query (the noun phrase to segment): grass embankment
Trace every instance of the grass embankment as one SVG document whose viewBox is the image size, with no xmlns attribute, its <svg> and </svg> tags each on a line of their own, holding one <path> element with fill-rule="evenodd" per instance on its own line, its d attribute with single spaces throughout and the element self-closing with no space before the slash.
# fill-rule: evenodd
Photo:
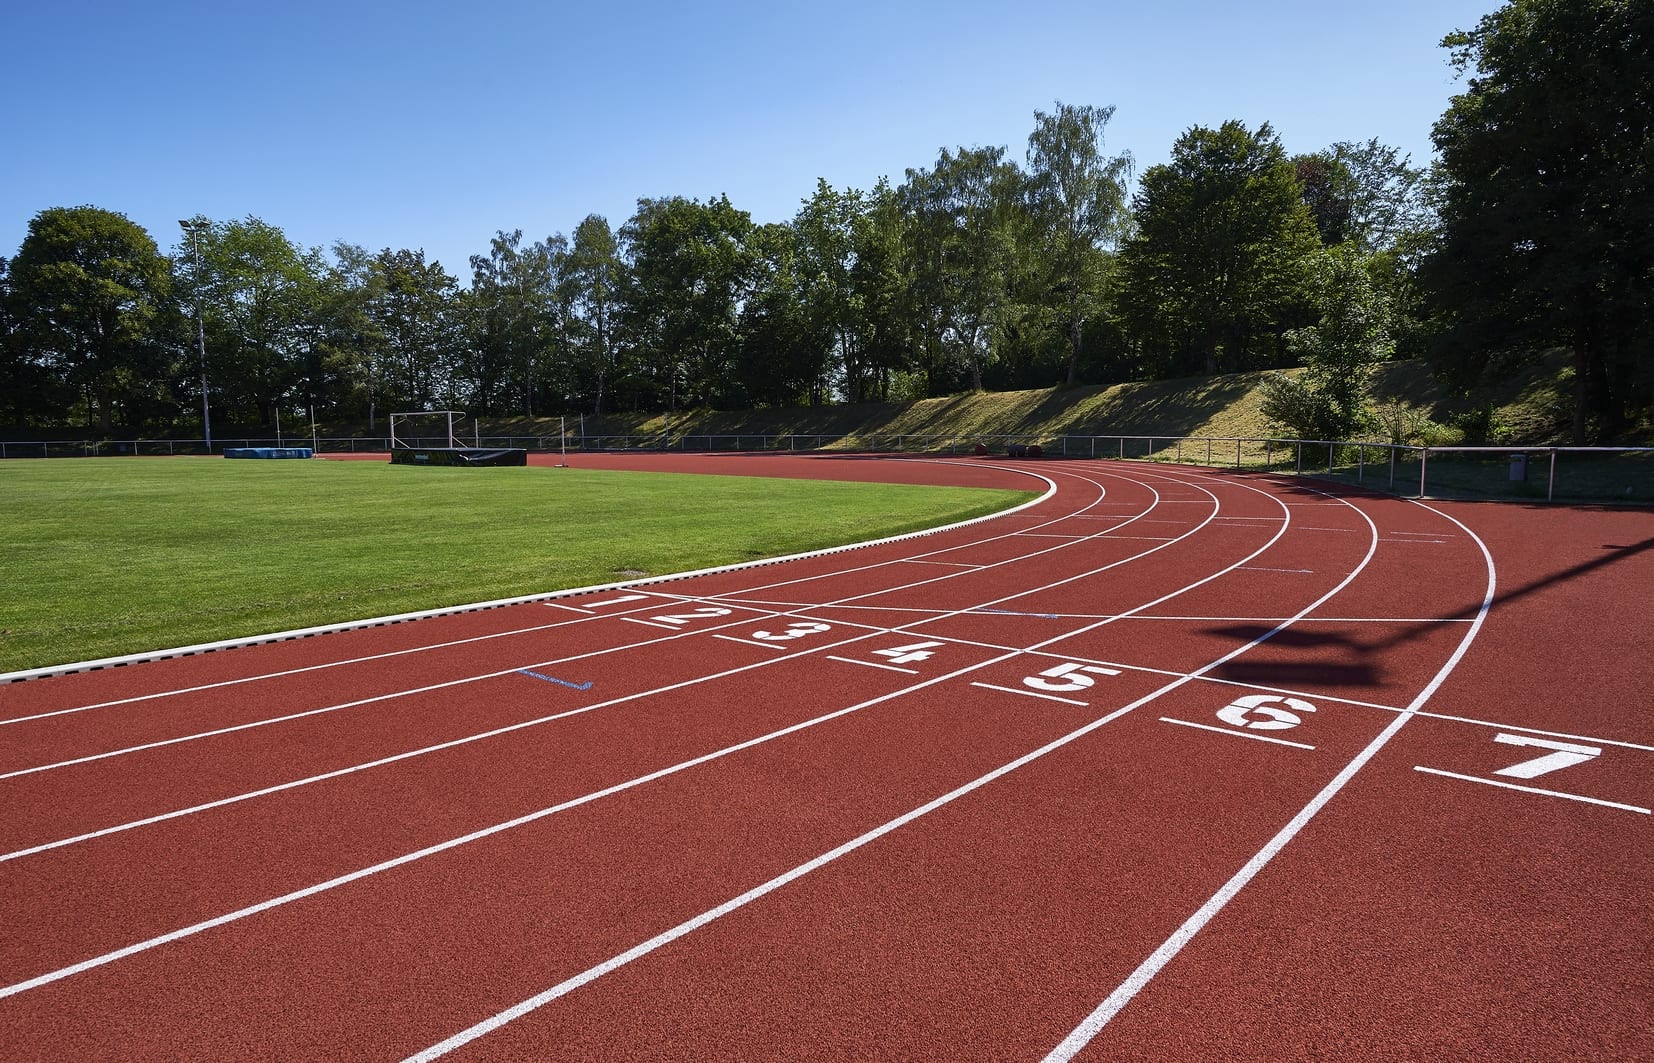
<svg viewBox="0 0 1654 1063">
<path fill-rule="evenodd" d="M 849 436 L 854 441 L 905 435 L 966 439 L 1008 436 L 1051 438 L 1064 435 L 1248 438 L 1280 437 L 1284 431 L 1264 417 L 1258 388 L 1263 372 L 1113 385 L 970 394 L 908 402 L 739 411 L 685 410 L 672 414 L 618 414 L 565 420 L 571 435 L 582 428 L 588 436 L 780 435 Z M 1429 444 L 1566 445 L 1571 423 L 1571 370 L 1564 352 L 1554 352 L 1478 395 L 1456 396 L 1446 393 L 1421 361 L 1383 363 L 1374 373 L 1371 390 L 1374 409 L 1406 425 L 1404 441 Z M 483 434 L 557 435 L 559 419 L 483 421 Z M 1390 432 L 1383 427 L 1368 434 L 1369 441 L 1392 441 Z M 1480 424 L 1467 435 L 1466 424 L 1479 412 Z"/>
<path fill-rule="evenodd" d="M 976 489 L 541 468 L 423 469 L 359 462 L 123 458 L 0 462 L 0 497 L 5 499 L 9 533 L 0 542 L 0 672 L 752 560 L 905 532 L 997 511 L 1025 498 L 1025 493 Z"/>
</svg>

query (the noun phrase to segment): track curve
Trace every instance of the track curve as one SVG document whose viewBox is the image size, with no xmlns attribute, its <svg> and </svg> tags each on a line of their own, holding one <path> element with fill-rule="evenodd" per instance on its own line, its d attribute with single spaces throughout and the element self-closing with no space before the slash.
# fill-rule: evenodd
<svg viewBox="0 0 1654 1063">
<path fill-rule="evenodd" d="M 1552 585 L 1501 572 L 1495 511 L 1430 507 L 1311 481 L 1108 462 L 1039 465 L 1055 490 L 1024 510 L 939 533 L 776 563 L 0 687 L 0 902 L 15 915 L 0 943 L 0 1052 L 8 1058 L 1066 1058 L 1597 1057 L 1648 1048 L 1650 1005 L 1631 960 L 1649 941 L 1648 724 L 1599 707 L 1584 735 L 1540 714 L 1493 710 L 1455 683 L 1461 668 L 1488 682 L 1485 650 L 1525 637 Z M 672 467 L 993 484 L 1027 472 L 1004 463 L 767 458 L 672 460 Z M 1568 837 L 1595 837 L 1611 856 L 1569 870 L 1566 895 L 1506 853 L 1536 838 L 1561 855 Z M 1407 1015 L 1369 1006 L 1393 979 L 1441 985 L 1451 998 Z M 1622 951 L 1617 995 L 1574 945 L 1593 931 Z M 1499 870 L 1480 904 L 1456 855 Z M 1511 1005 L 1514 974 L 1490 941 L 1521 959 L 1534 992 Z M 1440 967 L 1456 948 L 1502 987 Z M 1556 1020 L 1569 1007 L 1591 1015 L 1590 1044 Z M 1500 772 L 1557 754 L 1570 764 L 1523 777 Z M 1386 910 L 1388 888 L 1441 907 Z M 1613 573 L 1648 572 L 1650 554 L 1633 550 Z M 1471 831 L 1476 818 L 1510 818 L 1512 830 Z"/>
</svg>

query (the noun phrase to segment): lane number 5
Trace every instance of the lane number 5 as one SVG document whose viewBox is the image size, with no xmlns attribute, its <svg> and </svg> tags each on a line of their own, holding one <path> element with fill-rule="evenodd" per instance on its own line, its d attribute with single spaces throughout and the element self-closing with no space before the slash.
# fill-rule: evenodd
<svg viewBox="0 0 1654 1063">
<path fill-rule="evenodd" d="M 1026 686 L 1040 690 L 1054 692 L 1074 692 L 1089 688 L 1095 684 L 1094 675 L 1106 675 L 1113 676 L 1121 674 L 1120 670 L 1074 662 L 1066 662 L 1032 676 L 1026 677 L 1023 681 Z"/>
</svg>

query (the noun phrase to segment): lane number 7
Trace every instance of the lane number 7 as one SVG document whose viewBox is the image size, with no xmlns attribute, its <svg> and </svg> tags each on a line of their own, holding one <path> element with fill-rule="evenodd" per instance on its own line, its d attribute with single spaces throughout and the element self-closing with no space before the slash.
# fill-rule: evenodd
<svg viewBox="0 0 1654 1063">
<path fill-rule="evenodd" d="M 1541 756 L 1520 762 L 1495 772 L 1496 775 L 1522 779 L 1531 779 L 1564 768 L 1580 764 L 1600 756 L 1602 752 L 1600 748 L 1506 733 L 1500 733 L 1495 736 L 1494 742 L 1510 745 L 1541 748 L 1553 751 Z"/>
</svg>

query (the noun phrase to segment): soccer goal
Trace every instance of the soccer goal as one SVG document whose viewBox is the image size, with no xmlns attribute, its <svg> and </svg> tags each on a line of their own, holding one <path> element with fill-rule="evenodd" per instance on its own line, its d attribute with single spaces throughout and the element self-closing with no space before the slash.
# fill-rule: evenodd
<svg viewBox="0 0 1654 1063">
<path fill-rule="evenodd" d="M 456 421 L 462 421 L 466 416 L 463 411 L 449 410 L 427 410 L 391 413 L 389 418 L 390 445 L 392 450 L 402 448 L 429 447 L 435 445 L 451 449 L 457 449 L 463 446 L 455 434 Z M 437 439 L 443 440 L 440 444 L 432 443 Z M 399 424 L 402 430 L 399 436 Z"/>
</svg>

